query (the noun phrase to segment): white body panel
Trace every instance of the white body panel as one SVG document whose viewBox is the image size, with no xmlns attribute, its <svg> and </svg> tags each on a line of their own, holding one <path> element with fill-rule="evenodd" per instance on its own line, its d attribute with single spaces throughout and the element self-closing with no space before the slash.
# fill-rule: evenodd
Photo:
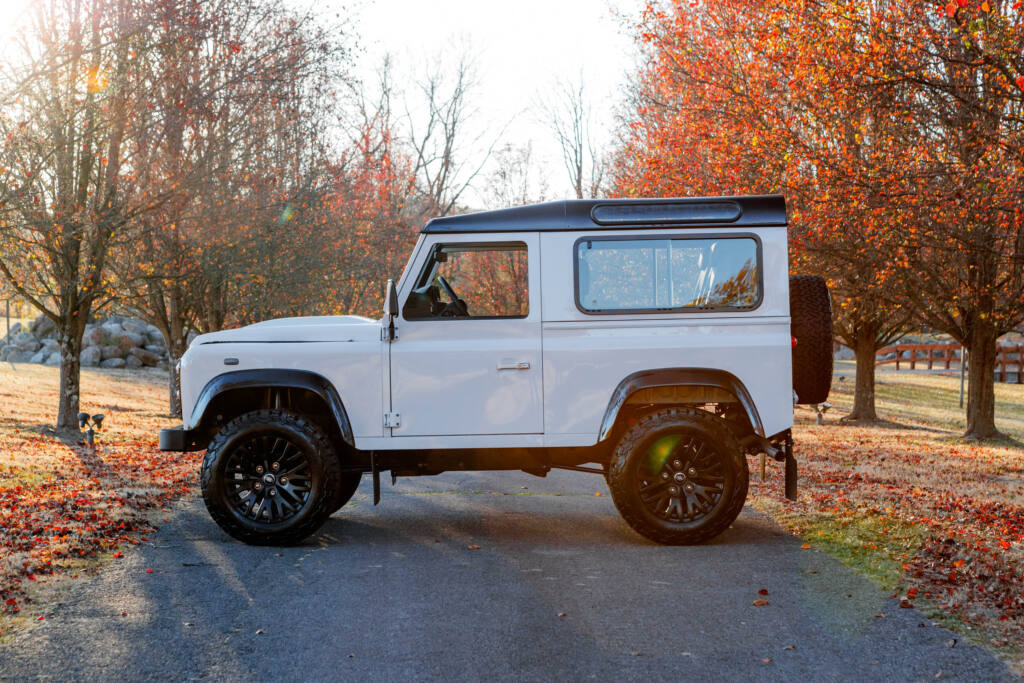
<svg viewBox="0 0 1024 683">
<path fill-rule="evenodd" d="M 465 435 L 542 434 L 543 428 L 542 362 L 539 241 L 536 234 L 487 234 L 482 240 L 480 235 L 429 236 L 422 241 L 419 252 L 425 254 L 436 241 L 447 243 L 493 241 L 526 242 L 528 252 L 529 312 L 526 318 L 494 319 L 472 319 L 440 318 L 410 321 L 400 316 L 397 321 L 398 340 L 389 345 L 391 365 L 391 409 L 400 414 L 401 426 L 390 430 L 393 437 L 451 437 Z M 405 301 L 417 272 L 416 265 L 400 284 L 399 301 Z"/>
<path fill-rule="evenodd" d="M 705 229 L 430 234 L 421 236 L 398 285 L 399 307 L 405 301 L 433 243 L 522 241 L 528 245 L 529 316 L 519 319 L 395 320 L 399 338 L 391 343 L 381 340 L 381 322 L 352 316 L 284 319 L 198 337 L 182 360 L 182 397 L 186 423 L 205 383 L 223 372 L 261 368 L 299 369 L 319 373 L 333 383 L 349 415 L 358 449 L 478 448 L 590 446 L 597 442 L 602 420 L 616 385 L 633 372 L 664 368 L 708 368 L 729 371 L 745 385 L 759 413 L 766 437 L 792 427 L 792 383 L 786 227 Z M 575 304 L 574 244 L 581 236 L 720 235 L 732 233 L 757 236 L 762 248 L 763 299 L 752 311 L 594 315 L 581 312 Z M 401 427 L 384 428 L 384 413 L 400 413 Z M 527 370 L 498 370 L 498 365 L 529 364 Z M 238 365 L 225 367 L 224 358 L 238 358 Z"/>
<path fill-rule="evenodd" d="M 544 233 L 541 237 L 543 264 L 545 433 L 550 436 L 563 435 L 574 445 L 594 445 L 608 401 L 619 382 L 636 371 L 666 368 L 708 368 L 729 371 L 746 386 L 759 412 L 767 437 L 792 426 L 791 349 L 788 303 L 788 258 L 785 228 L 717 228 L 712 231 L 690 230 L 570 232 Z M 689 237 L 730 234 L 757 236 L 762 246 L 763 299 L 757 309 L 747 312 L 711 312 L 592 315 L 581 312 L 575 305 L 574 244 L 584 235 L 643 237 L 682 233 Z"/>
<path fill-rule="evenodd" d="M 379 322 L 354 316 L 328 316 L 277 320 L 200 336 L 193 343 L 181 361 L 182 408 L 186 426 L 194 426 L 190 418 L 200 393 L 208 381 L 225 372 L 258 369 L 294 369 L 315 372 L 324 376 L 335 386 L 349 416 L 355 437 L 381 436 L 384 432 L 381 414 L 386 408 L 383 383 L 384 351 Z M 225 366 L 225 358 L 238 359 L 238 365 Z"/>
</svg>

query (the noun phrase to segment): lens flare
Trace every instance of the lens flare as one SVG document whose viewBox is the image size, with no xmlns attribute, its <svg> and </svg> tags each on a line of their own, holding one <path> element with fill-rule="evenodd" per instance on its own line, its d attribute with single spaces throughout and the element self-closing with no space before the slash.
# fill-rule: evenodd
<svg viewBox="0 0 1024 683">
<path fill-rule="evenodd" d="M 667 435 L 656 440 L 650 447 L 648 451 L 648 462 L 651 473 L 658 473 L 681 438 L 681 435 Z"/>
</svg>

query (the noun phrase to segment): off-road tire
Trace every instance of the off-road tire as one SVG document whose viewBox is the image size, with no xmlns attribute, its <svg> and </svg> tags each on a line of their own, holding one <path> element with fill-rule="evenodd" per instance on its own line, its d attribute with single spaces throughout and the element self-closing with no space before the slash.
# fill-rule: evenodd
<svg viewBox="0 0 1024 683">
<path fill-rule="evenodd" d="M 340 509 L 351 500 L 361 481 L 362 472 L 343 472 L 341 475 L 340 484 L 336 490 L 334 499 L 331 501 L 330 510 L 331 514 Z"/>
<path fill-rule="evenodd" d="M 643 416 L 622 435 L 611 456 L 607 478 L 614 503 L 625 521 L 638 533 L 658 543 L 670 545 L 687 545 L 703 543 L 719 535 L 731 525 L 743 508 L 748 488 L 748 465 L 741 446 L 725 421 L 703 410 L 686 408 L 667 408 Z M 646 446 L 662 436 L 680 434 L 705 444 L 720 465 L 725 479 L 724 489 L 713 509 L 698 521 L 682 523 L 666 520 L 654 515 L 642 501 L 637 470 L 641 460 L 647 456 Z"/>
<path fill-rule="evenodd" d="M 791 325 L 792 336 L 797 340 L 792 349 L 793 388 L 799 404 L 820 404 L 827 400 L 831 386 L 833 367 L 833 336 L 831 299 L 824 279 L 818 276 L 799 275 L 790 277 L 789 284 Z"/>
<path fill-rule="evenodd" d="M 250 545 L 292 545 L 300 542 L 318 529 L 333 511 L 331 507 L 342 482 L 340 462 L 329 437 L 315 422 L 292 412 L 264 409 L 243 414 L 224 425 L 210 443 L 201 468 L 201 485 L 204 502 L 212 518 L 227 534 Z M 259 435 L 280 436 L 299 448 L 309 464 L 311 485 L 308 498 L 304 506 L 292 517 L 276 524 L 268 524 L 242 517 L 227 500 L 227 479 L 224 471 L 234 446 L 239 445 L 247 439 Z"/>
</svg>

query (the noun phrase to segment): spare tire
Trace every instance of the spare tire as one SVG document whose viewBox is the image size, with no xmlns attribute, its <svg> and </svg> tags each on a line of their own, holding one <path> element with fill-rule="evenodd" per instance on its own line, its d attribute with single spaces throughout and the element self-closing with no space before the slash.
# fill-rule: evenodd
<svg viewBox="0 0 1024 683">
<path fill-rule="evenodd" d="M 791 333 L 793 338 L 792 359 L 793 389 L 798 404 L 820 404 L 827 400 L 831 386 L 833 366 L 833 339 L 831 299 L 825 280 L 820 276 L 798 275 L 791 276 L 789 282 Z"/>
</svg>

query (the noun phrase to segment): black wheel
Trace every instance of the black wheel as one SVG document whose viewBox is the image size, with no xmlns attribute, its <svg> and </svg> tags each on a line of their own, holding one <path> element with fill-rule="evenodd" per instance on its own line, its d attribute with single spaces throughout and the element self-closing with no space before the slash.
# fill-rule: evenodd
<svg viewBox="0 0 1024 683">
<path fill-rule="evenodd" d="M 831 386 L 833 367 L 833 336 L 831 300 L 825 280 L 818 276 L 799 275 L 789 277 L 791 332 L 797 343 L 792 348 L 793 389 L 797 395 L 797 402 L 801 404 L 820 404 L 827 400 Z"/>
<path fill-rule="evenodd" d="M 296 414 L 278 410 L 260 410 L 241 415 L 225 425 L 210 443 L 202 465 L 201 482 L 204 501 L 214 521 L 228 534 L 241 541 L 256 545 L 289 545 L 301 541 L 320 527 L 333 511 L 331 506 L 341 485 L 340 463 L 328 437 L 318 425 Z"/>
<path fill-rule="evenodd" d="M 360 483 L 361 479 L 361 472 L 345 472 L 341 474 L 340 485 L 336 490 L 335 497 L 332 501 L 330 507 L 331 514 L 342 508 L 352 498 Z"/>
<path fill-rule="evenodd" d="M 742 448 L 724 420 L 702 410 L 679 408 L 667 408 L 644 416 L 623 434 L 612 455 L 608 475 L 609 487 L 616 506 L 627 523 L 639 533 L 659 543 L 677 545 L 702 543 L 722 533 L 738 517 L 745 501 L 748 485 L 748 467 Z"/>
</svg>

